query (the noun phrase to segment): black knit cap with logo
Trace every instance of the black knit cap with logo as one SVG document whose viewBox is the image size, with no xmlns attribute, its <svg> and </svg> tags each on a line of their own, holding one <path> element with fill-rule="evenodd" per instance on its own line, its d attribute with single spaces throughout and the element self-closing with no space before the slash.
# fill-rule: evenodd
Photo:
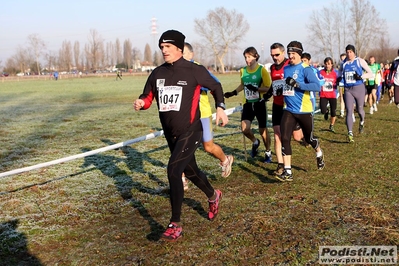
<svg viewBox="0 0 399 266">
<path fill-rule="evenodd" d="M 168 30 L 162 34 L 159 40 L 159 46 L 161 49 L 161 43 L 169 43 L 174 45 L 179 48 L 183 51 L 184 49 L 185 36 L 180 32 L 175 30 Z"/>
</svg>

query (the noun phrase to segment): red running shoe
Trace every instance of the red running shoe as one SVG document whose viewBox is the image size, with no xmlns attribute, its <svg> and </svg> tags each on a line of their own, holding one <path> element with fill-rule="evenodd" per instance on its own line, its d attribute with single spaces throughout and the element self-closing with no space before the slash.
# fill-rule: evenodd
<svg viewBox="0 0 399 266">
<path fill-rule="evenodd" d="M 182 227 L 173 222 L 171 222 L 166 230 L 162 235 L 161 238 L 167 241 L 169 241 L 173 242 L 178 240 L 182 235 Z"/>
<path fill-rule="evenodd" d="M 216 195 L 216 199 L 212 201 L 210 200 L 208 200 L 209 204 L 209 208 L 208 217 L 211 221 L 215 219 L 219 211 L 219 206 L 222 196 L 222 192 L 219 190 L 215 190 Z"/>
</svg>

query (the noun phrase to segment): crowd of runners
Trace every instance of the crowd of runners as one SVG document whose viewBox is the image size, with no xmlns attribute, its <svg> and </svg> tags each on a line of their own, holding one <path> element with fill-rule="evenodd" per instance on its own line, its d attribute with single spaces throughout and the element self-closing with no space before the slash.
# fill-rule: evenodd
<svg viewBox="0 0 399 266">
<path fill-rule="evenodd" d="M 317 170 L 321 170 L 325 168 L 324 154 L 319 141 L 314 135 L 314 118 L 318 96 L 319 107 L 325 119 L 329 120 L 329 131 L 335 132 L 336 111 L 339 100 L 340 104 L 340 116 L 346 118 L 348 143 L 354 142 L 353 128 L 355 121 L 354 110 L 359 114 L 359 134 L 364 133 L 365 121 L 365 113 L 364 108 L 368 103 L 371 115 L 378 110 L 378 103 L 385 94 L 399 107 L 399 79 L 396 71 L 399 64 L 399 52 L 391 66 L 377 64 L 372 55 L 368 62 L 356 55 L 356 48 L 352 45 L 347 45 L 340 61 L 335 66 L 332 57 L 326 57 L 322 68 L 313 67 L 310 54 L 305 52 L 301 43 L 297 41 L 291 41 L 286 47 L 280 43 L 275 43 L 270 46 L 270 54 L 274 62 L 268 70 L 258 62 L 260 56 L 254 47 L 247 47 L 243 53 L 246 66 L 240 69 L 240 82 L 234 91 L 224 92 L 221 83 L 203 66 L 193 60 L 194 54 L 193 47 L 185 41 L 185 37 L 180 31 L 170 30 L 163 33 L 158 41 L 165 63 L 153 70 L 147 80 L 142 93 L 133 104 L 135 111 L 148 109 L 155 98 L 158 108 L 160 121 L 171 153 L 167 167 L 167 173 L 170 189 L 170 200 L 172 213 L 169 224 L 161 238 L 170 241 L 175 241 L 183 235 L 180 220 L 182 204 L 188 180 L 200 189 L 208 199 L 209 206 L 208 219 L 214 221 L 219 211 L 219 205 L 222 198 L 222 192 L 212 186 L 207 177 L 198 167 L 195 156 L 196 149 L 202 143 L 205 150 L 219 160 L 223 178 L 231 174 L 234 155 L 226 155 L 220 146 L 213 142 L 212 130 L 211 107 L 208 97 L 208 91 L 213 96 L 216 110 L 216 125 L 224 126 L 229 122 L 225 111 L 225 99 L 242 94 L 243 103 L 241 117 L 241 128 L 243 136 L 252 142 L 251 156 L 255 157 L 262 142 L 265 148 L 264 163 L 272 163 L 271 149 L 273 145 L 277 161 L 277 167 L 273 174 L 276 179 L 283 182 L 293 180 L 291 165 L 292 148 L 291 139 L 299 141 L 304 145 L 312 147 L 315 152 Z M 267 128 L 267 113 L 266 102 L 272 100 L 272 124 L 275 144 L 271 145 L 271 138 Z M 256 137 L 251 128 L 255 117 L 258 124 L 261 140 Z"/>
</svg>

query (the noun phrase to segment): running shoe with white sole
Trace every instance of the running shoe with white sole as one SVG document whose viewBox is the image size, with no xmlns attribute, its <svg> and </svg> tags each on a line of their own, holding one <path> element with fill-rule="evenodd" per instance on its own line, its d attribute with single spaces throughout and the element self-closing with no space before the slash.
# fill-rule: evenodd
<svg viewBox="0 0 399 266">
<path fill-rule="evenodd" d="M 348 141 L 349 143 L 353 143 L 354 142 L 354 138 L 352 133 L 348 133 Z"/>
<path fill-rule="evenodd" d="M 324 156 L 324 152 L 320 157 L 316 157 L 318 170 L 320 170 L 324 169 L 325 165 Z"/>
<path fill-rule="evenodd" d="M 231 173 L 233 161 L 234 161 L 234 157 L 231 155 L 226 155 L 227 161 L 224 165 L 223 163 L 218 164 L 220 165 L 222 169 L 222 173 L 221 176 L 225 178 L 227 178 Z"/>
<path fill-rule="evenodd" d="M 276 174 L 275 177 L 278 181 L 285 182 L 291 182 L 293 181 L 293 177 L 292 173 L 290 174 L 284 169 L 281 174 Z"/>
<path fill-rule="evenodd" d="M 272 154 L 271 150 L 265 152 L 265 157 L 264 162 L 267 163 L 271 163 L 272 161 Z"/>
</svg>

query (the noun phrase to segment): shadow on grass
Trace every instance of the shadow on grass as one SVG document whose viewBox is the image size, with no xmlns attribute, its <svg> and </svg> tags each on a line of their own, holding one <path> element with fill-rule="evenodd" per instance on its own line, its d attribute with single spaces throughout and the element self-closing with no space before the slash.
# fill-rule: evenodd
<svg viewBox="0 0 399 266">
<path fill-rule="evenodd" d="M 16 192 L 34 187 L 43 185 L 56 181 L 79 175 L 95 170 L 96 168 L 92 167 L 94 168 L 87 169 L 83 171 L 78 172 L 73 174 L 63 176 L 41 182 L 31 184 L 17 188 L 8 191 L 0 192 L 0 195 L 8 194 L 11 193 Z"/>
<path fill-rule="evenodd" d="M 163 162 L 154 159 L 149 156 L 150 153 L 162 150 L 167 149 L 167 145 L 165 145 L 145 152 L 140 152 L 129 146 L 125 146 L 119 149 L 127 157 L 122 159 L 118 157 L 102 154 L 98 154 L 86 157 L 82 167 L 86 167 L 93 165 L 105 175 L 113 179 L 116 188 L 123 199 L 131 204 L 134 208 L 138 210 L 143 219 L 147 221 L 151 229 L 151 233 L 147 235 L 147 239 L 153 241 L 158 241 L 162 232 L 166 229 L 152 217 L 139 199 L 133 197 L 132 190 L 136 190 L 142 193 L 146 193 L 153 196 L 161 196 L 169 199 L 167 184 L 160 179 L 156 175 L 146 172 L 144 169 L 144 161 L 149 161 L 152 165 L 166 168 L 166 166 Z M 140 182 L 136 181 L 122 169 L 121 169 L 116 165 L 121 162 L 124 162 L 132 172 L 136 172 L 148 175 L 150 179 L 156 182 L 162 188 L 156 188 L 156 189 L 146 186 Z M 185 198 L 182 202 L 199 213 L 202 217 L 207 218 L 207 214 L 203 208 L 200 202 L 192 199 Z M 109 145 L 116 144 L 104 138 L 102 141 Z M 89 149 L 82 149 L 82 152 L 87 152 Z"/>
<path fill-rule="evenodd" d="M 29 253 L 27 246 L 27 239 L 24 233 L 19 232 L 17 229 L 19 221 L 17 220 L 12 220 L 0 223 L 0 255 L 1 259 L 0 264 L 3 265 L 30 265 L 32 266 L 43 265 L 38 258 Z"/>
</svg>

